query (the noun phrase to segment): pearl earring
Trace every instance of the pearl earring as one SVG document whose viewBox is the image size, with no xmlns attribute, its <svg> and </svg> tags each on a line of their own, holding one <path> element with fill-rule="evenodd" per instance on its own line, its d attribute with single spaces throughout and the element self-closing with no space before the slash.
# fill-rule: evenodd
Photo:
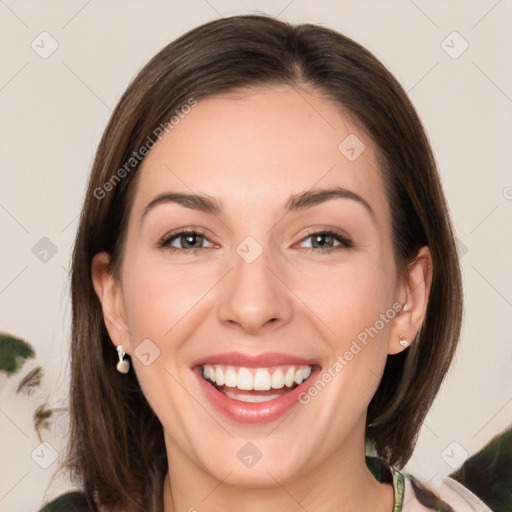
<svg viewBox="0 0 512 512">
<path fill-rule="evenodd" d="M 399 338 L 399 342 L 402 347 L 404 347 L 408 346 L 409 342 L 406 339 L 404 335 L 400 335 Z"/>
<path fill-rule="evenodd" d="M 121 374 L 126 374 L 129 372 L 130 368 L 130 363 L 128 360 L 124 359 L 125 353 L 123 350 L 121 345 L 119 345 L 116 350 L 117 350 L 119 356 L 119 360 L 116 366 L 118 372 L 123 373 Z"/>
</svg>

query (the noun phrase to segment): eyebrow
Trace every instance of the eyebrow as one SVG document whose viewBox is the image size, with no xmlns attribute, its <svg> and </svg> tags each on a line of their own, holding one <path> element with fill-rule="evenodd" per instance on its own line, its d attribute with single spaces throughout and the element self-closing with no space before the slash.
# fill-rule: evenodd
<svg viewBox="0 0 512 512">
<path fill-rule="evenodd" d="M 311 190 L 296 194 L 291 195 L 284 205 L 285 211 L 290 212 L 301 211 L 335 198 L 349 199 L 357 202 L 364 206 L 374 219 L 376 214 L 368 202 L 363 198 L 357 194 L 343 187 L 334 187 L 334 188 Z M 170 192 L 157 195 L 145 208 L 141 217 L 141 222 L 149 211 L 158 205 L 166 203 L 173 203 L 178 204 L 190 209 L 196 210 L 215 215 L 221 215 L 223 210 L 222 203 L 218 201 L 210 196 L 204 195 Z"/>
</svg>

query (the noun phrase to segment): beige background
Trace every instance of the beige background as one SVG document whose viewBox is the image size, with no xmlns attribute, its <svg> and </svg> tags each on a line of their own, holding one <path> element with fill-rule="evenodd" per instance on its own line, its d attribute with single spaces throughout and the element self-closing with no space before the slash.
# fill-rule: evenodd
<svg viewBox="0 0 512 512">
<path fill-rule="evenodd" d="M 85 184 L 98 140 L 118 99 L 132 77 L 151 56 L 184 31 L 218 17 L 261 10 L 292 22 L 315 22 L 332 27 L 362 43 L 387 65 L 408 91 L 423 120 L 433 144 L 460 243 L 466 298 L 466 311 L 462 342 L 456 361 L 422 429 L 417 449 L 408 469 L 426 482 L 451 470 L 512 422 L 511 362 L 512 262 L 512 185 L 510 144 L 512 128 L 511 1 L 337 1 L 225 1 L 221 0 L 167 1 L 74 0 L 65 2 L 0 0 L 0 33 L 2 53 L 0 76 L 0 111 L 2 116 L 0 213 L 1 233 L 0 299 L 1 303 L 0 329 L 25 338 L 36 348 L 37 358 L 26 363 L 21 373 L 10 378 L 1 375 L 0 432 L 0 510 L 36 511 L 57 462 L 51 463 L 53 454 L 63 454 L 67 418 L 62 413 L 42 439 L 49 444 L 41 446 L 32 424 L 33 411 L 46 400 L 53 407 L 63 406 L 67 390 L 67 360 L 70 308 L 67 285 L 70 255 Z M 46 375 L 39 390 L 30 397 L 14 393 L 22 375 L 40 363 Z M 58 252 L 43 263 L 31 250 L 44 236 L 51 240 Z M 466 43 L 470 44 L 465 52 L 453 59 Z M 59 44 L 55 52 L 46 57 L 53 44 Z"/>
</svg>

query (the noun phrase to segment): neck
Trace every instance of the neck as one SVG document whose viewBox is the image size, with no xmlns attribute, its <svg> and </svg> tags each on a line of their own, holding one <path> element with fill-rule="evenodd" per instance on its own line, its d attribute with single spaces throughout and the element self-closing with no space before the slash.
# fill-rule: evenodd
<svg viewBox="0 0 512 512">
<path fill-rule="evenodd" d="M 318 512 L 344 512 L 353 511 L 390 512 L 393 508 L 394 498 L 393 487 L 389 484 L 379 484 L 365 465 L 364 437 L 359 443 L 347 443 L 318 464 L 286 480 L 280 481 L 266 469 L 265 485 L 252 486 L 238 485 L 236 481 L 235 468 L 221 478 L 216 478 L 196 464 L 174 445 L 170 451 L 168 446 L 169 471 L 164 482 L 164 512 L 176 512 L 180 510 L 208 512 L 221 510 L 225 512 L 262 512 L 270 510 L 280 510 L 280 512 L 295 512 L 299 510 L 314 510 Z"/>
</svg>

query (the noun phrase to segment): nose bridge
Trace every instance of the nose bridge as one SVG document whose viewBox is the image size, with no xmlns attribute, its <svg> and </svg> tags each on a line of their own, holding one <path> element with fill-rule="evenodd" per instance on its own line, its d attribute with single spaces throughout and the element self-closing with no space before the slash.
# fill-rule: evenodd
<svg viewBox="0 0 512 512">
<path fill-rule="evenodd" d="M 236 247 L 233 259 L 233 269 L 227 279 L 219 308 L 219 317 L 222 322 L 236 323 L 246 331 L 256 331 L 271 323 L 278 324 L 289 321 L 292 309 L 286 288 L 276 277 L 270 269 L 275 266 L 271 256 L 271 252 L 252 236 L 248 236 Z"/>
</svg>

